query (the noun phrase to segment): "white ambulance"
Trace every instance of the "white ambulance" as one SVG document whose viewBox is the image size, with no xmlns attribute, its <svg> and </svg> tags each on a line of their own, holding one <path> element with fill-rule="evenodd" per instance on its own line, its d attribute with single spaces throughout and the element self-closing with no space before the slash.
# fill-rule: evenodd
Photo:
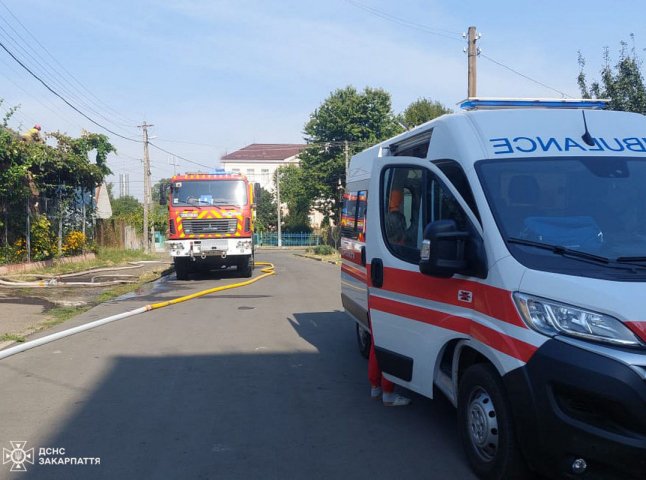
<svg viewBox="0 0 646 480">
<path fill-rule="evenodd" d="M 350 162 L 342 220 L 342 299 L 346 312 L 356 321 L 360 350 L 366 355 L 373 340 L 380 367 L 393 382 L 430 398 L 442 391 L 457 408 L 459 434 L 471 468 L 484 479 L 524 479 L 533 471 L 553 478 L 646 479 L 646 117 L 638 114 L 603 110 L 604 101 L 467 99 L 460 112 L 441 117 L 355 155 Z"/>
</svg>

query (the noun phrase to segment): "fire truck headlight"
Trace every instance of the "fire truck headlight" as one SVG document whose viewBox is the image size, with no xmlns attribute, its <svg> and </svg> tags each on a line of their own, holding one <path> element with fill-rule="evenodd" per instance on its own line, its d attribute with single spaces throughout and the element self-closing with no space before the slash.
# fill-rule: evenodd
<svg viewBox="0 0 646 480">
<path fill-rule="evenodd" d="M 542 298 L 515 292 L 513 296 L 517 308 L 525 323 L 531 328 L 546 335 L 551 336 L 562 334 L 587 340 L 607 343 L 620 346 L 639 346 L 643 345 L 635 335 L 619 320 L 607 315 L 582 309 Z"/>
</svg>

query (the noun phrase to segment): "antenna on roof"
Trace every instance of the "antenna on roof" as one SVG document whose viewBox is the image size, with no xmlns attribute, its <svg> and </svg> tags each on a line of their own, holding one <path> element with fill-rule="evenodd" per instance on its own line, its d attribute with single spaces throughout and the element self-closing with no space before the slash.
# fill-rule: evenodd
<svg viewBox="0 0 646 480">
<path fill-rule="evenodd" d="M 595 145 L 595 141 L 588 129 L 585 115 L 585 111 L 582 110 L 584 125 L 585 131 L 581 138 L 586 144 L 590 146 L 594 146 Z"/>
</svg>

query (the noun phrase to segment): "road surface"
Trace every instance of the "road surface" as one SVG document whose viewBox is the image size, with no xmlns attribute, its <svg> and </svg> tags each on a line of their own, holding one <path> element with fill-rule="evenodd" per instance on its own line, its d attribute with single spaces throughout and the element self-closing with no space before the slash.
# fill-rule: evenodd
<svg viewBox="0 0 646 480">
<path fill-rule="evenodd" d="M 280 251 L 264 252 L 256 258 L 275 263 L 277 275 L 243 288 L 228 291 L 125 319 L 0 360 L 0 379 L 3 389 L 0 405 L 0 443 L 4 452 L 0 478 L 41 479 L 57 478 L 254 479 L 473 479 L 457 440 L 455 411 L 442 396 L 433 401 L 414 395 L 411 407 L 389 409 L 370 399 L 366 373 L 368 363 L 358 354 L 352 321 L 343 313 L 339 296 L 339 267 Z M 147 294 L 106 303 L 61 326 L 57 330 L 208 288 L 238 281 L 233 275 L 198 275 L 183 283 L 171 278 Z M 16 465 L 27 473 L 10 472 Z"/>
</svg>

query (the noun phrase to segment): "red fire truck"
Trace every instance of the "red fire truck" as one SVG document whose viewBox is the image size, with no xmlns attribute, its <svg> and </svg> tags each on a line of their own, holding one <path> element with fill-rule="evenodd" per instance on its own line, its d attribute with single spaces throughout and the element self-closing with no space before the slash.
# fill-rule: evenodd
<svg viewBox="0 0 646 480">
<path fill-rule="evenodd" d="M 178 280 L 186 280 L 191 272 L 199 269 L 206 270 L 235 266 L 242 276 L 251 277 L 254 266 L 254 255 L 253 232 L 255 216 L 255 207 L 254 198 L 259 197 L 259 184 L 251 184 L 244 175 L 233 172 L 218 171 L 212 174 L 201 173 L 177 175 L 171 178 L 170 184 L 165 186 L 161 199 L 168 199 L 169 223 L 167 244 L 170 254 L 173 259 Z"/>
</svg>

